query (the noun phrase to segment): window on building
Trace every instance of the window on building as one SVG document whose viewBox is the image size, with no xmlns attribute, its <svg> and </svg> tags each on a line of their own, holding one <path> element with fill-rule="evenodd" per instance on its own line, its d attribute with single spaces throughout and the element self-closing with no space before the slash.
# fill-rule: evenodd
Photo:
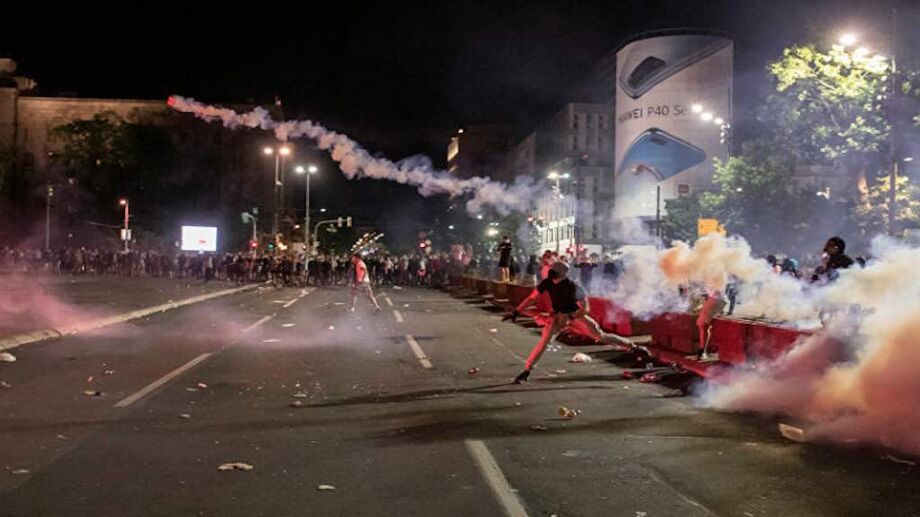
<svg viewBox="0 0 920 517">
<path fill-rule="evenodd" d="M 579 150 L 579 139 L 577 135 L 573 135 L 572 140 L 572 145 L 571 150 Z"/>
<path fill-rule="evenodd" d="M 605 121 L 605 116 L 603 115 L 599 115 L 598 123 L 598 127 L 601 128 L 606 128 Z"/>
<path fill-rule="evenodd" d="M 572 128 L 574 129 L 578 129 L 579 127 L 579 116 L 578 114 L 574 114 L 573 117 Z"/>
</svg>

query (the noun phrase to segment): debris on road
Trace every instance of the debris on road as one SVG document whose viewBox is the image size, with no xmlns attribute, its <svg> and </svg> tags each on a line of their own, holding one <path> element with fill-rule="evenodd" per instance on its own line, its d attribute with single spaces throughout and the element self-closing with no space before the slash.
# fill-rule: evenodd
<svg viewBox="0 0 920 517">
<path fill-rule="evenodd" d="M 4 381 L 0 381 L 0 388 L 11 388 L 11 385 L 8 383 Z"/>
<path fill-rule="evenodd" d="M 645 383 L 655 383 L 659 381 L 660 379 L 657 373 L 646 373 L 640 378 L 640 382 Z"/>
<path fill-rule="evenodd" d="M 289 407 L 296 408 L 302 408 L 303 406 L 303 402 L 300 400 L 295 400 L 289 404 Z"/>
<path fill-rule="evenodd" d="M 409 308 L 410 306 L 410 304 L 403 304 L 404 309 L 405 308 Z"/>
<path fill-rule="evenodd" d="M 802 443 L 806 442 L 806 437 L 804 429 L 783 423 L 779 423 L 778 426 L 780 432 L 783 437 L 795 442 Z"/>
<path fill-rule="evenodd" d="M 630 380 L 634 378 L 634 375 L 632 371 L 623 371 L 621 374 L 621 378 L 625 380 Z"/>
<path fill-rule="evenodd" d="M 322 491 L 331 491 L 336 490 L 336 487 L 332 485 L 322 484 L 317 486 L 317 490 Z"/>
<path fill-rule="evenodd" d="M 563 369 L 557 369 L 556 368 L 555 373 L 559 374 L 563 374 L 567 373 L 567 370 Z"/>
<path fill-rule="evenodd" d="M 916 466 L 916 462 L 896 457 L 889 453 L 882 457 L 881 459 L 887 460 L 898 464 L 910 466 Z"/>
<path fill-rule="evenodd" d="M 25 475 L 30 473 L 31 472 L 27 469 L 16 469 L 11 471 L 12 476 L 13 475 Z"/>
<path fill-rule="evenodd" d="M 283 326 L 281 327 L 288 328 L 293 327 L 297 324 L 291 323 L 286 323 L 281 325 Z"/>
<path fill-rule="evenodd" d="M 82 393 L 86 396 L 93 397 L 99 397 L 103 396 L 103 392 L 96 390 L 86 390 Z"/>
<path fill-rule="evenodd" d="M 204 382 L 200 382 L 197 384 L 197 388 L 202 389 L 206 389 L 208 388 L 207 384 L 203 383 Z"/>
<path fill-rule="evenodd" d="M 248 471 L 253 470 L 253 466 L 249 464 L 241 462 L 232 462 L 230 463 L 225 463 L 218 466 L 218 471 L 228 471 L 237 470 Z"/>
<path fill-rule="evenodd" d="M 469 375 L 473 375 L 479 372 L 481 370 L 477 367 L 473 367 L 469 369 L 468 372 Z"/>
<path fill-rule="evenodd" d="M 498 329 L 496 328 L 491 328 L 490 327 L 489 332 L 495 334 L 493 333 L 498 333 Z"/>
<path fill-rule="evenodd" d="M 393 287 L 392 285 L 392 289 L 395 290 L 402 290 L 403 288 L 399 286 L 394 285 Z"/>
<path fill-rule="evenodd" d="M 69 438 L 65 435 L 61 434 L 57 434 L 59 435 L 56 435 L 56 439 L 64 440 L 68 440 Z"/>
<path fill-rule="evenodd" d="M 548 431 L 548 428 L 544 426 L 540 425 L 532 425 L 534 426 L 530 426 L 530 429 L 534 431 Z"/>
<path fill-rule="evenodd" d="M 575 409 L 569 408 L 565 406 L 561 406 L 558 408 L 558 412 L 561 417 L 565 419 L 573 419 L 580 414 L 580 411 Z"/>
<path fill-rule="evenodd" d="M 331 324 L 328 328 L 328 330 L 333 331 L 335 330 L 335 327 L 332 325 Z"/>
<path fill-rule="evenodd" d="M 307 398 L 308 396 L 308 394 L 304 392 L 297 392 L 292 395 L 295 398 Z"/>
<path fill-rule="evenodd" d="M 570 359 L 570 362 L 577 363 L 584 363 L 591 362 L 592 360 L 591 356 L 580 352 L 576 352 Z"/>
<path fill-rule="evenodd" d="M 261 342 L 265 343 L 276 343 L 280 342 L 280 339 L 272 338 L 268 339 L 266 339 Z"/>
<path fill-rule="evenodd" d="M 92 383 L 94 379 L 94 377 L 92 376 L 88 376 L 86 380 L 87 383 Z"/>
<path fill-rule="evenodd" d="M 111 369 L 104 370 L 104 375 L 111 375 L 115 373 L 115 370 Z"/>
<path fill-rule="evenodd" d="M 191 415 L 187 413 L 183 413 L 178 416 L 181 419 L 190 419 L 191 417 Z"/>
<path fill-rule="evenodd" d="M 7 362 L 11 363 L 17 361 L 16 357 L 12 354 L 8 352 L 3 352 L 1 353 L 0 354 L 0 362 Z"/>
</svg>

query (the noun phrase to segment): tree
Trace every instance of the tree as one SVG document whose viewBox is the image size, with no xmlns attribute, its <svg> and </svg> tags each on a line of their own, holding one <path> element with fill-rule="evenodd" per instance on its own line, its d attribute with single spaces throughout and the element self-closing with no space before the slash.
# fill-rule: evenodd
<svg viewBox="0 0 920 517">
<path fill-rule="evenodd" d="M 825 53 L 813 45 L 793 46 L 785 50 L 781 59 L 770 64 L 767 69 L 775 82 L 776 91 L 768 97 L 760 118 L 770 122 L 781 142 L 802 159 L 814 162 L 840 162 L 848 172 L 854 176 L 855 186 L 864 198 L 866 191 L 866 177 L 883 169 L 890 135 L 890 126 L 884 105 L 887 94 L 889 63 L 884 58 L 859 50 L 851 52 L 837 44 Z"/>
<path fill-rule="evenodd" d="M 878 177 L 868 191 L 868 203 L 856 207 L 854 213 L 854 219 L 863 234 L 867 236 L 889 233 L 888 216 L 891 182 L 889 176 Z M 896 219 L 903 225 L 916 227 L 920 222 L 920 189 L 908 176 L 898 176 L 895 195 L 897 208 Z"/>
<path fill-rule="evenodd" d="M 665 214 L 661 221 L 661 232 L 666 244 L 675 241 L 694 242 L 697 237 L 697 220 L 711 215 L 705 214 L 699 196 L 692 195 L 665 200 Z"/>
</svg>

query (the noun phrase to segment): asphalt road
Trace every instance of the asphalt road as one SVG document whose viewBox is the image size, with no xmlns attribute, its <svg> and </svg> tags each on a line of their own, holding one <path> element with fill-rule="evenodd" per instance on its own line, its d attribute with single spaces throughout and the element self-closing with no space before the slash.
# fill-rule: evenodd
<svg viewBox="0 0 920 517">
<path fill-rule="evenodd" d="M 498 515 L 561 516 L 920 516 L 920 478 L 916 467 L 882 459 L 880 450 L 788 442 L 777 434 L 775 419 L 708 411 L 660 386 L 621 379 L 616 354 L 598 347 L 578 347 L 596 357 L 590 364 L 568 363 L 574 349 L 564 345 L 547 353 L 528 385 L 510 385 L 535 339 L 535 330 L 505 322 L 473 300 L 457 299 L 433 290 L 386 289 L 379 315 L 360 304 L 356 315 L 345 312 L 348 290 L 263 289 L 180 309 L 88 334 L 16 348 L 17 363 L 1 364 L 0 429 L 0 516 L 216 515 L 227 516 L 494 516 Z M 556 409 L 563 405 L 582 411 L 573 420 L 561 420 Z M 220 464 L 246 462 L 253 470 L 218 471 Z"/>
</svg>

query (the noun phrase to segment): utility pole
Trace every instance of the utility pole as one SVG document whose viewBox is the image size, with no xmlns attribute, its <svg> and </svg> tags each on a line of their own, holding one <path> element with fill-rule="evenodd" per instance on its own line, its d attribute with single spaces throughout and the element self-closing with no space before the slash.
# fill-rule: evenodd
<svg viewBox="0 0 920 517">
<path fill-rule="evenodd" d="M 53 187 L 50 182 L 46 182 L 46 208 L 45 231 L 45 251 L 50 253 L 50 229 L 51 207 L 51 199 L 53 195 Z"/>
<path fill-rule="evenodd" d="M 892 7 L 891 18 L 891 69 L 889 75 L 888 117 L 890 126 L 889 143 L 890 158 L 891 166 L 889 180 L 888 220 L 889 234 L 893 236 L 897 235 L 896 223 L 897 203 L 896 199 L 900 160 L 899 137 L 900 115 L 899 111 L 900 83 L 897 68 L 898 38 L 897 9 Z"/>
</svg>

